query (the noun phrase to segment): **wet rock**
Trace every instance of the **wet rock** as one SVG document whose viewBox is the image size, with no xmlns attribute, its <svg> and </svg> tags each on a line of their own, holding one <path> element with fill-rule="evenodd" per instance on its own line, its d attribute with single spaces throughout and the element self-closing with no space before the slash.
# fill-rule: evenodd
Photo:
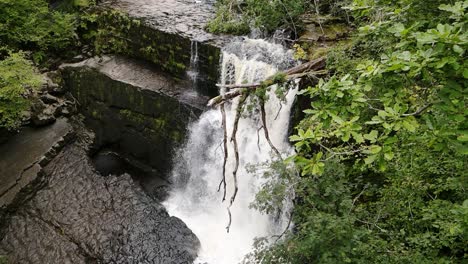
<svg viewBox="0 0 468 264">
<path fill-rule="evenodd" d="M 153 189 L 152 196 L 155 200 L 159 201 L 163 201 L 167 199 L 169 197 L 171 188 L 170 187 L 169 185 L 161 185 L 154 188 Z"/>
<path fill-rule="evenodd" d="M 11 137 L 4 144 L 0 145 L 0 207 L 4 207 L 13 202 L 17 195 L 37 178 L 42 167 L 48 163 L 63 146 L 73 138 L 72 128 L 66 119 L 59 119 L 54 125 L 41 128 L 25 128 L 19 133 Z"/>
<path fill-rule="evenodd" d="M 142 263 L 187 264 L 194 262 L 200 242 L 181 220 L 169 216 L 163 207 L 148 196 L 132 180 L 129 175 L 103 177 L 97 174 L 91 166 L 91 162 L 80 144 L 75 143 L 62 150 L 44 169 L 48 184 L 31 200 L 9 218 L 0 241 L 0 254 L 6 254 L 12 263 Z"/>
<path fill-rule="evenodd" d="M 161 172 L 168 171 L 174 149 L 184 141 L 187 125 L 200 114 L 209 98 L 198 95 L 188 84 L 173 79 L 142 63 L 120 57 L 103 57 L 90 59 L 80 63 L 63 65 L 61 69 L 68 89 L 78 101 L 79 109 L 87 118 L 87 124 L 96 132 L 95 148 L 99 149 L 103 146 L 113 146 L 113 150 L 119 153 L 125 153 L 138 160 L 155 168 Z"/>
<path fill-rule="evenodd" d="M 72 63 L 77 62 L 79 62 L 85 59 L 84 55 L 78 55 L 74 57 L 73 57 L 71 61 Z"/>
<path fill-rule="evenodd" d="M 214 45 L 220 46 L 229 41 L 229 36 L 224 36 L 216 35 L 206 32 L 204 29 L 209 20 L 214 17 L 215 13 L 214 4 L 215 1 L 172 0 L 115 0 L 109 1 L 103 5 L 128 13 L 132 18 L 140 18 L 153 28 L 167 33 L 176 34 L 187 39 L 210 43 Z"/>
<path fill-rule="evenodd" d="M 66 92 L 63 86 L 63 80 L 59 72 L 57 71 L 52 71 L 50 72 L 46 72 L 44 75 L 43 80 L 44 78 L 43 85 L 43 90 L 51 94 L 56 96 L 58 95 L 62 95 Z"/>
<path fill-rule="evenodd" d="M 55 115 L 57 111 L 57 107 L 53 105 L 48 105 L 44 110 L 38 113 L 39 112 L 33 112 L 33 114 L 31 117 L 31 121 L 33 125 L 40 127 L 41 126 L 45 126 L 53 123 L 57 120 L 56 119 Z"/>
<path fill-rule="evenodd" d="M 52 95 L 48 94 L 44 94 L 40 96 L 40 98 L 45 104 L 49 104 L 58 103 L 59 101 L 60 100 L 56 97 Z"/>
<path fill-rule="evenodd" d="M 114 37 L 119 46 L 125 48 L 125 52 L 117 51 L 133 58 L 145 60 L 150 62 L 171 75 L 181 79 L 188 79 L 188 71 L 194 71 L 191 58 L 196 55 L 198 61 L 196 65 L 196 79 L 193 83 L 196 90 L 203 95 L 215 96 L 219 93 L 216 84 L 219 78 L 218 66 L 221 52 L 220 47 L 231 41 L 230 37 L 210 34 L 204 31 L 205 25 L 214 14 L 212 4 L 206 1 L 178 0 L 159 0 L 143 1 L 118 0 L 108 1 L 102 5 L 103 9 L 112 10 L 116 9 L 129 16 L 117 19 L 114 12 L 109 12 L 109 16 L 104 15 L 100 16 L 99 25 L 106 29 L 124 28 L 116 34 L 110 34 L 104 41 Z"/>
</svg>

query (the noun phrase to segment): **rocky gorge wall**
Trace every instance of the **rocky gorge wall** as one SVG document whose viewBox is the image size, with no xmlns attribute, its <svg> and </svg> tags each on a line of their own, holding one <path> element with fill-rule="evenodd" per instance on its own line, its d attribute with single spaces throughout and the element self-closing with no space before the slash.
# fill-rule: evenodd
<svg viewBox="0 0 468 264">
<path fill-rule="evenodd" d="M 196 80 L 194 83 L 196 89 L 200 94 L 212 96 L 216 95 L 218 91 L 215 85 L 219 77 L 218 67 L 220 59 L 220 48 L 219 43 L 216 43 L 196 40 L 179 32 L 172 32 L 151 24 L 144 17 L 134 16 L 129 16 L 125 11 L 120 11 L 114 8 L 114 4 L 109 4 L 96 12 L 98 17 L 96 25 L 97 29 L 96 39 L 94 43 L 98 52 L 122 54 L 129 57 L 141 59 L 150 62 L 166 73 L 179 80 L 183 80 L 188 78 L 187 71 L 192 70 L 197 71 Z"/>
<path fill-rule="evenodd" d="M 86 123 L 96 134 L 94 148 L 109 147 L 116 151 L 130 155 L 134 158 L 156 169 L 161 175 L 169 170 L 174 149 L 184 141 L 187 124 L 199 115 L 203 108 L 205 98 L 196 94 L 190 87 L 190 83 L 181 83 L 148 68 L 140 62 L 120 57 L 106 57 L 101 59 L 94 58 L 81 63 L 65 65 L 61 68 L 66 87 L 77 100 L 79 111 L 88 118 Z"/>
<path fill-rule="evenodd" d="M 39 169 L 34 159 L 32 166 L 26 165 L 27 175 L 22 172 L 24 168 L 18 168 L 18 178 L 16 171 L 7 175 L 18 188 L 9 188 L 8 196 L 0 209 L 0 263 L 6 255 L 9 262 L 17 263 L 192 263 L 196 257 L 200 244 L 197 238 L 180 219 L 168 216 L 157 195 L 150 195 L 144 185 L 126 171 L 112 175 L 102 174 L 96 166 L 94 158 L 105 149 L 117 153 L 119 157 L 144 171 L 151 180 L 165 178 L 166 185 L 174 151 L 185 139 L 188 124 L 202 112 L 209 96 L 216 94 L 220 53 L 219 42 L 197 39 L 192 35 L 159 27 L 155 21 L 136 16 L 128 10 L 101 4 L 95 26 L 96 34 L 95 43 L 98 57 L 91 57 L 81 62 L 62 65 L 59 70 L 61 94 L 73 101 L 78 111 L 68 112 L 64 119 L 58 119 L 58 111 L 51 113 L 47 123 L 41 123 L 45 132 L 64 122 L 75 137 L 69 140 L 51 139 L 53 147 L 57 140 L 63 144 L 50 150 L 44 147 L 34 157 L 47 157 L 47 163 L 41 161 Z M 18 134 L 18 142 L 24 142 L 23 149 L 28 149 L 32 143 L 41 141 L 42 135 L 33 129 L 34 140 L 27 140 L 30 136 L 23 131 Z M 19 151 L 16 146 L 2 144 L 8 151 Z M 74 60 L 92 56 L 88 51 Z M 179 9 L 194 11 L 189 4 Z M 9 163 L 0 165 L 1 172 L 7 167 Z M 189 76 L 187 71 L 196 71 L 196 75 Z M 29 170 L 35 177 L 29 177 Z M 181 24 L 191 24 L 189 20 Z"/>
</svg>

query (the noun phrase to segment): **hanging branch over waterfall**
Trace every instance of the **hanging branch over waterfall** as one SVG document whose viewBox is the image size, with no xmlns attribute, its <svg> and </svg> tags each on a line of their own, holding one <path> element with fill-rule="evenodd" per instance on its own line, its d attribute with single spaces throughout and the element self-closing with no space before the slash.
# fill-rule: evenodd
<svg viewBox="0 0 468 264">
<path fill-rule="evenodd" d="M 269 136 L 269 132 L 267 128 L 266 115 L 265 106 L 265 102 L 264 100 L 260 100 L 261 120 L 262 118 L 263 127 L 265 138 L 272 149 L 281 161 L 282 159 L 282 157 L 279 151 L 274 145 L 271 140 Z"/>
<path fill-rule="evenodd" d="M 320 58 L 292 68 L 269 77 L 259 83 L 247 84 L 236 84 L 224 85 L 218 84 L 217 86 L 222 87 L 230 91 L 213 98 L 208 102 L 208 106 L 219 106 L 222 114 L 222 124 L 224 132 L 223 136 L 224 154 L 223 172 L 222 179 L 219 185 L 218 191 L 224 188 L 223 202 L 226 198 L 226 166 L 228 157 L 227 134 L 227 124 L 225 107 L 225 103 L 239 96 L 240 96 L 236 110 L 231 138 L 234 148 L 235 166 L 233 172 L 233 178 L 234 190 L 227 208 L 229 219 L 226 229 L 229 233 L 232 221 L 231 208 L 236 198 L 238 191 L 238 183 L 237 174 L 239 166 L 239 156 L 238 143 L 236 137 L 238 126 L 242 113 L 244 105 L 248 97 L 254 90 L 258 89 L 257 92 L 259 107 L 261 115 L 262 126 L 264 131 L 264 135 L 269 145 L 277 157 L 282 160 L 281 152 L 275 147 L 270 138 L 267 126 L 265 106 L 266 96 L 259 96 L 258 94 L 265 94 L 267 87 L 274 85 L 287 83 L 303 77 L 318 78 L 326 74 L 325 67 L 325 58 Z"/>
<path fill-rule="evenodd" d="M 243 108 L 243 106 L 248 96 L 248 93 L 244 93 L 241 97 L 238 104 L 236 111 L 236 114 L 234 124 L 231 138 L 231 142 L 233 142 L 234 148 L 234 152 L 236 161 L 235 166 L 233 173 L 234 185 L 234 192 L 231 198 L 230 202 L 230 206 L 232 205 L 236 197 L 238 190 L 237 177 L 237 173 L 239 165 L 239 159 L 238 146 L 236 136 L 238 125 L 241 115 Z"/>
<path fill-rule="evenodd" d="M 230 203 L 227 209 L 228 211 L 229 218 L 229 222 L 226 228 L 228 233 L 229 233 L 230 228 L 232 220 L 230 209 L 234 202 L 237 195 L 238 189 L 237 173 L 239 165 L 239 157 L 237 140 L 236 136 L 239 122 L 243 108 L 245 102 L 249 94 L 249 92 L 244 92 L 240 99 L 236 110 L 236 114 L 234 122 L 231 138 L 232 143 L 233 141 L 236 162 L 235 164 L 235 168 L 233 172 L 234 186 L 234 192 L 230 200 Z M 225 135 L 227 132 L 225 129 L 224 131 Z M 226 164 L 226 158 L 223 163 Z M 225 178 L 225 175 L 222 176 Z M 226 192 L 226 189 L 223 191 Z"/>
<path fill-rule="evenodd" d="M 247 84 L 235 84 L 229 85 L 217 84 L 217 86 L 225 88 L 229 90 L 236 89 L 236 90 L 227 92 L 224 94 L 215 97 L 210 100 L 207 105 L 210 107 L 218 105 L 222 103 L 233 99 L 241 95 L 244 89 L 256 89 L 262 87 L 267 87 L 273 85 L 290 81 L 307 76 L 313 78 L 317 78 L 326 74 L 326 71 L 324 71 L 325 65 L 325 59 L 324 57 L 305 63 L 282 72 L 283 78 L 277 78 L 278 74 L 276 74 L 267 78 L 263 81 L 259 83 Z"/>
<path fill-rule="evenodd" d="M 222 201 L 225 201 L 226 195 L 226 167 L 228 156 L 227 137 L 227 132 L 226 115 L 225 108 L 224 104 L 220 106 L 220 108 L 222 116 L 222 123 L 224 134 L 223 141 L 224 155 L 223 172 L 222 179 L 219 185 L 218 192 L 220 191 L 222 185 L 223 187 L 223 197 Z"/>
</svg>

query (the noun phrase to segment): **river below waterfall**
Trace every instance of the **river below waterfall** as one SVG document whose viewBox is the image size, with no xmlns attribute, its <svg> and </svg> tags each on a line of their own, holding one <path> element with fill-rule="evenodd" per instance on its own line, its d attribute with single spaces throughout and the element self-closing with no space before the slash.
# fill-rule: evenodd
<svg viewBox="0 0 468 264">
<path fill-rule="evenodd" d="M 233 143 L 230 133 L 233 127 L 238 101 L 225 105 L 228 136 L 228 156 L 226 168 L 227 192 L 223 203 L 223 189 L 219 190 L 220 182 L 222 180 L 224 155 L 223 142 L 222 115 L 218 109 L 210 110 L 202 114 L 200 119 L 190 125 L 188 141 L 180 150 L 174 160 L 175 167 L 171 173 L 176 186 L 164 204 L 170 214 L 183 220 L 201 241 L 201 250 L 195 263 L 224 264 L 239 264 L 253 248 L 254 239 L 258 237 L 269 237 L 280 234 L 287 224 L 288 219 L 284 215 L 279 218 L 263 214 L 249 207 L 265 180 L 261 172 L 249 173 L 246 167 L 270 161 L 272 157 L 272 149 L 265 138 L 262 128 L 262 123 L 258 109 L 245 111 L 240 121 L 236 138 L 238 143 L 240 162 L 237 174 L 239 191 L 230 210 L 231 223 L 227 232 L 230 219 L 227 208 L 234 189 L 233 174 L 235 163 Z M 278 45 L 269 43 L 263 40 L 247 39 L 243 41 L 230 44 L 223 51 L 221 65 L 221 84 L 230 84 L 254 83 L 274 74 L 279 70 L 294 66 L 291 52 Z M 289 90 L 283 103 L 273 93 L 269 93 L 269 99 L 265 106 L 268 130 L 272 142 L 285 158 L 293 151 L 287 140 L 291 107 L 297 90 Z"/>
</svg>

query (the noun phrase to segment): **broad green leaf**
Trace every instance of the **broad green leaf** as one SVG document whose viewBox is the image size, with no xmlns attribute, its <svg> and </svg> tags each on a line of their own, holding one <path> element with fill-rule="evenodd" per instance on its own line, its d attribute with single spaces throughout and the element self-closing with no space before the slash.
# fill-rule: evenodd
<svg viewBox="0 0 468 264">
<path fill-rule="evenodd" d="M 463 155 L 468 155 L 468 146 L 466 144 L 463 144 L 456 146 L 455 149 L 457 152 Z"/>
<path fill-rule="evenodd" d="M 351 133 L 349 131 L 345 131 L 342 137 L 341 138 L 344 142 L 348 142 L 351 136 Z"/>
<path fill-rule="evenodd" d="M 378 116 L 382 118 L 384 118 L 388 116 L 387 112 L 383 111 L 384 110 L 379 110 L 378 112 Z"/>
<path fill-rule="evenodd" d="M 419 32 L 420 33 L 416 33 L 415 36 L 418 42 L 420 42 L 422 44 L 431 44 L 436 42 L 437 38 L 438 37 L 432 34 Z"/>
<path fill-rule="evenodd" d="M 368 157 L 364 159 L 365 164 L 369 165 L 370 164 L 371 164 L 377 159 L 378 155 L 372 155 L 368 156 Z"/>
<path fill-rule="evenodd" d="M 369 134 L 365 134 L 363 137 L 368 140 L 372 142 L 373 143 L 375 142 L 378 136 L 378 131 L 374 130 L 372 130 Z"/>
<path fill-rule="evenodd" d="M 466 79 L 468 79 L 468 68 L 465 68 L 463 71 L 463 77 Z"/>
<path fill-rule="evenodd" d="M 458 45 L 454 45 L 453 48 L 453 50 L 457 53 L 461 55 L 464 53 L 464 49 Z"/>
<path fill-rule="evenodd" d="M 343 119 L 342 119 L 336 115 L 331 113 L 328 114 L 332 117 L 332 120 L 339 124 L 343 124 L 344 123 Z"/>
<path fill-rule="evenodd" d="M 293 135 L 289 137 L 290 141 L 294 142 L 302 140 L 302 138 L 296 135 Z"/>
<path fill-rule="evenodd" d="M 387 160 L 392 160 L 394 156 L 394 153 L 392 152 L 388 152 L 384 154 L 384 158 Z"/>
<path fill-rule="evenodd" d="M 323 162 L 318 162 L 312 165 L 312 174 L 317 175 L 321 175 L 323 173 L 325 165 Z"/>
<path fill-rule="evenodd" d="M 376 145 L 372 145 L 368 147 L 367 150 L 364 151 L 364 153 L 371 154 L 379 154 L 377 153 L 381 152 L 382 148 L 381 146 Z"/>
<path fill-rule="evenodd" d="M 463 131 L 462 134 L 457 137 L 457 140 L 463 142 L 467 142 L 468 140 L 468 131 Z"/>
<path fill-rule="evenodd" d="M 358 144 L 359 142 L 359 144 L 364 142 L 364 138 L 363 138 L 362 134 L 354 132 L 352 132 L 352 135 L 354 139 Z"/>
<path fill-rule="evenodd" d="M 405 129 L 411 132 L 415 132 L 418 125 L 417 121 L 414 120 L 414 118 L 405 118 L 407 119 L 403 120 L 402 124 Z"/>
<path fill-rule="evenodd" d="M 389 32 L 394 34 L 394 35 L 398 37 L 402 35 L 401 33 L 405 30 L 405 26 L 401 23 L 396 23 L 396 24 L 389 28 L 388 31 Z"/>
<path fill-rule="evenodd" d="M 323 156 L 323 152 L 318 152 L 315 156 L 315 158 L 313 158 L 317 161 L 320 161 Z"/>
</svg>

